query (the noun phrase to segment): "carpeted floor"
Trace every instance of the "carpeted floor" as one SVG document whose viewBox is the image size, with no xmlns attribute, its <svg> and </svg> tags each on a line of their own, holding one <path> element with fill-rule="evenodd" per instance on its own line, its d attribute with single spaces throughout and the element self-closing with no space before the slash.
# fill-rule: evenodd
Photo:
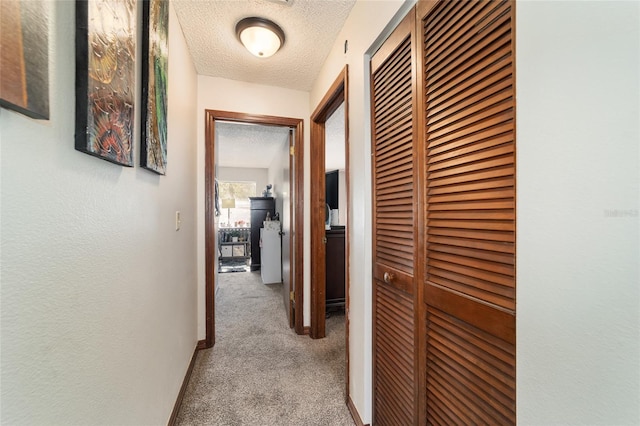
<svg viewBox="0 0 640 426">
<path fill-rule="evenodd" d="M 287 325 L 282 297 L 282 284 L 263 285 L 259 272 L 219 274 L 219 288 L 216 298 L 216 342 L 214 348 L 200 351 L 177 420 L 177 425 L 290 425 L 303 426 L 310 425 L 337 426 L 354 424 L 345 404 L 345 333 L 344 314 L 333 314 L 327 321 L 327 338 L 315 341 L 306 336 L 298 336 Z"/>
</svg>

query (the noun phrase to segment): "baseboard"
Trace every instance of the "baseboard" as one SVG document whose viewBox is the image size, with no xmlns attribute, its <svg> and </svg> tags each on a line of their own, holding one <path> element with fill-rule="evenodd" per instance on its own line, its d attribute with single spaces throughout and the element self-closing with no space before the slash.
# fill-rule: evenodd
<svg viewBox="0 0 640 426">
<path fill-rule="evenodd" d="M 187 370 L 181 387 L 168 423 L 168 426 L 174 426 L 185 394 L 186 390 L 188 384 L 195 364 L 196 357 L 201 345 L 204 346 L 204 340 L 199 340 L 194 350 L 189 366 Z"/>
<path fill-rule="evenodd" d="M 369 424 L 365 425 L 364 425 L 362 420 L 349 395 L 347 398 L 347 406 L 349 410 L 353 420 L 356 425 L 357 426 L 369 426 Z"/>
<path fill-rule="evenodd" d="M 197 343 L 196 349 L 199 350 L 206 349 L 206 341 L 204 338 L 203 340 L 199 340 Z"/>
<path fill-rule="evenodd" d="M 303 335 L 309 335 L 310 333 L 310 326 L 305 326 L 303 329 Z"/>
</svg>

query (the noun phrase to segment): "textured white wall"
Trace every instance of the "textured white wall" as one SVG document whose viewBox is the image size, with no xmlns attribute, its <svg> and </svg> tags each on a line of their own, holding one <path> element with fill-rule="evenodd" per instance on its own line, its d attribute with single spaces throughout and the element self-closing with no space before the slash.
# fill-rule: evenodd
<svg viewBox="0 0 640 426">
<path fill-rule="evenodd" d="M 640 2 L 532 2 L 518 2 L 516 11 L 517 103 L 517 414 L 519 424 L 606 425 L 640 425 L 640 321 L 639 232 L 640 48 Z"/>
<path fill-rule="evenodd" d="M 345 169 L 346 165 L 345 144 L 345 136 L 344 103 L 325 121 L 325 171 L 339 170 L 338 185 L 338 193 L 339 225 L 346 225 L 346 180 Z"/>
<path fill-rule="evenodd" d="M 267 181 L 273 185 L 272 192 L 275 199 L 276 212 L 279 212 L 282 220 L 283 214 L 283 198 L 284 200 L 283 188 L 285 177 L 285 172 L 289 167 L 289 144 L 288 140 L 283 141 L 279 150 L 275 155 L 274 158 L 267 171 L 268 176 Z M 264 186 L 260 189 L 264 191 Z"/>
<path fill-rule="evenodd" d="M 51 120 L 37 121 L 7 110 L 0 111 L 1 155 L 1 344 L 2 424 L 166 424 L 196 344 L 196 109 L 196 75 L 173 10 L 170 16 L 170 48 L 168 140 L 168 176 L 160 177 L 138 167 L 125 168 L 74 151 L 74 1 L 52 2 L 52 28 L 50 40 Z M 174 211 L 182 211 L 182 231 L 174 231 Z M 136 164 L 139 144 L 136 140 Z"/>
<path fill-rule="evenodd" d="M 309 160 L 309 93 L 305 92 L 214 77 L 198 76 L 198 107 L 197 111 L 198 163 L 197 191 L 198 203 L 198 333 L 199 339 L 204 339 L 206 329 L 205 322 L 205 268 L 204 207 L 205 185 L 204 177 L 205 161 L 204 119 L 206 109 L 286 117 L 304 119 L 304 131 L 305 169 L 308 170 Z M 304 280 L 304 293 L 308 296 L 310 287 L 309 274 L 309 221 L 305 218 L 304 235 L 304 257 L 305 261 Z M 305 201 L 305 212 L 308 218 L 309 202 L 308 198 L 309 190 L 309 179 L 305 174 Z M 305 325 L 309 325 L 309 299 L 305 297 L 304 310 Z"/>
<path fill-rule="evenodd" d="M 351 216 L 347 225 L 350 242 L 350 310 L 349 314 L 350 328 L 349 364 L 350 368 L 350 396 L 365 424 L 371 422 L 372 396 L 371 365 L 372 344 L 371 327 L 371 225 L 370 116 L 368 70 L 364 56 L 391 20 L 398 21 L 394 16 L 400 8 L 408 8 L 414 2 L 398 0 L 381 1 L 359 0 L 354 7 L 320 72 L 311 92 L 311 110 L 315 109 L 346 63 L 349 67 L 349 103 L 350 195 Z M 344 40 L 348 40 L 349 50 L 344 54 Z"/>
<path fill-rule="evenodd" d="M 268 169 L 254 168 L 224 167 L 218 167 L 218 174 L 217 176 L 218 180 L 231 181 L 252 181 L 256 182 L 256 194 L 253 196 L 261 196 L 264 189 L 268 181 Z"/>
</svg>

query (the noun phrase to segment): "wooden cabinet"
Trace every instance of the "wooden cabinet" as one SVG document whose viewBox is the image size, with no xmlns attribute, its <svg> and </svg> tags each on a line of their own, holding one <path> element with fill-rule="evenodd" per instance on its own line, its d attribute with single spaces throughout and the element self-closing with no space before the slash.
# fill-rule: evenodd
<svg viewBox="0 0 640 426">
<path fill-rule="evenodd" d="M 326 230 L 326 236 L 327 240 L 326 247 L 326 284 L 325 288 L 326 300 L 326 308 L 337 307 L 343 307 L 345 304 L 345 229 L 339 230 Z"/>
<path fill-rule="evenodd" d="M 268 212 L 271 218 L 275 216 L 275 199 L 271 197 L 250 197 L 251 225 L 251 265 L 250 267 L 251 271 L 260 270 L 261 256 L 260 249 L 260 230 L 263 226 L 263 224 Z"/>
</svg>

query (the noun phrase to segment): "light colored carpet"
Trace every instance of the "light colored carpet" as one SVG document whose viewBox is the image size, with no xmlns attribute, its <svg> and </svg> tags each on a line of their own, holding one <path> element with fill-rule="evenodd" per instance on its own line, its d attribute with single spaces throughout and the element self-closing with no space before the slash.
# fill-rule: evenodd
<svg viewBox="0 0 640 426">
<path fill-rule="evenodd" d="M 216 296 L 216 342 L 214 348 L 200 351 L 177 420 L 178 425 L 325 425 L 337 426 L 354 424 L 345 404 L 345 329 L 344 314 L 333 314 L 327 321 L 327 338 L 314 341 L 307 336 L 298 336 L 287 324 L 282 297 L 282 284 L 263 285 L 259 272 L 219 274 L 219 290 Z"/>
</svg>

